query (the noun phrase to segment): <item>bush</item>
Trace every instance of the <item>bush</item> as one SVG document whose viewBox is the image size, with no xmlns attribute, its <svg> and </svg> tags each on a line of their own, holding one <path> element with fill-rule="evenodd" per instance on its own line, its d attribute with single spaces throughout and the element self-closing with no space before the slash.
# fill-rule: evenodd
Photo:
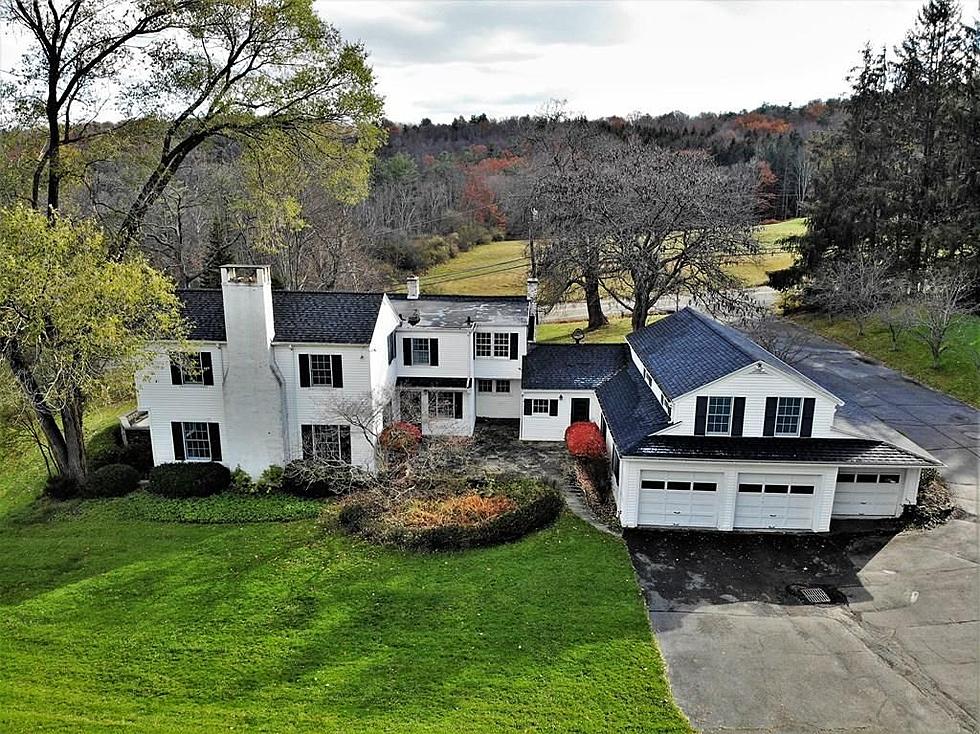
<svg viewBox="0 0 980 734">
<path fill-rule="evenodd" d="M 60 476 L 52 476 L 47 479 L 44 490 L 44 494 L 56 500 L 67 500 L 78 496 L 79 492 L 79 487 L 76 481 L 68 477 Z"/>
<path fill-rule="evenodd" d="M 90 498 L 123 496 L 134 491 L 138 488 L 141 477 L 140 473 L 133 467 L 125 464 L 109 464 L 89 473 L 80 489 L 81 496 Z"/>
<path fill-rule="evenodd" d="M 300 497 L 315 498 L 331 497 L 349 491 L 357 484 L 357 468 L 345 465 L 334 465 L 317 462 L 312 462 L 300 459 L 292 461 L 284 467 L 280 487 L 281 491 Z"/>
<path fill-rule="evenodd" d="M 567 447 L 573 457 L 584 459 L 598 459 L 606 456 L 606 445 L 599 427 L 593 422 L 583 422 L 574 422 L 566 429 L 564 438 Z"/>
<path fill-rule="evenodd" d="M 234 491 L 244 494 L 248 494 L 254 492 L 255 486 L 250 475 L 238 465 L 231 475 L 231 486 Z"/>
<path fill-rule="evenodd" d="M 262 473 L 257 481 L 255 482 L 254 489 L 256 493 L 265 494 L 278 491 L 282 488 L 284 469 L 278 465 L 269 465 Z"/>
<path fill-rule="evenodd" d="M 563 501 L 557 486 L 529 478 L 512 476 L 499 478 L 484 488 L 487 496 L 500 496 L 511 501 L 515 507 L 482 521 L 473 523 L 417 526 L 404 524 L 398 511 L 383 513 L 362 498 L 352 498 L 342 508 L 338 516 L 339 522 L 346 530 L 378 543 L 397 546 L 409 550 L 426 552 L 484 547 L 514 541 L 553 522 L 561 512 Z"/>
<path fill-rule="evenodd" d="M 145 476 L 153 466 L 152 450 L 148 443 L 131 443 L 126 446 L 118 445 L 103 446 L 93 452 L 88 461 L 89 469 L 96 470 L 106 466 L 117 464 L 125 464 L 137 470 L 141 476 Z"/>
<path fill-rule="evenodd" d="M 379 436 L 379 445 L 385 449 L 390 450 L 407 451 L 415 448 L 422 441 L 422 432 L 420 426 L 404 421 L 397 421 L 385 427 Z"/>
<path fill-rule="evenodd" d="M 231 481 L 231 473 L 227 467 L 215 462 L 200 463 L 169 463 L 158 465 L 151 470 L 149 476 L 149 492 L 165 497 L 201 497 L 216 494 L 228 488 Z"/>
</svg>

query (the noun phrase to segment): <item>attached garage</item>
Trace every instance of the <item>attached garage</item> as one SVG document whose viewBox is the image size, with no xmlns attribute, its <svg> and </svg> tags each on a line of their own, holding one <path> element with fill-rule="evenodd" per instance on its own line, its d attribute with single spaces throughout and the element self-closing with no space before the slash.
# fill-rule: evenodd
<svg viewBox="0 0 980 734">
<path fill-rule="evenodd" d="M 642 470 L 640 476 L 638 526 L 663 526 L 716 527 L 724 477 L 723 473 L 656 471 Z"/>
<path fill-rule="evenodd" d="M 833 517 L 858 518 L 878 518 L 895 517 L 901 514 L 905 489 L 905 470 L 880 470 L 867 469 L 863 470 L 843 470 L 838 473 L 832 513 Z"/>
<path fill-rule="evenodd" d="M 815 498 L 819 496 L 822 477 L 817 475 L 739 473 L 733 527 L 747 529 L 811 530 L 814 523 Z"/>
</svg>

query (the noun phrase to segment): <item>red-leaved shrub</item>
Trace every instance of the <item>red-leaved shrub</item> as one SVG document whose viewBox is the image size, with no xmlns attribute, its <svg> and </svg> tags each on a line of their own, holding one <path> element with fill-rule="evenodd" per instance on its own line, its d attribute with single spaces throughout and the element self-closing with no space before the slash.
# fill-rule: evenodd
<svg viewBox="0 0 980 734">
<path fill-rule="evenodd" d="M 397 421 L 385 427 L 379 437 L 379 442 L 382 448 L 405 451 L 413 449 L 421 442 L 422 436 L 421 428 L 414 424 L 403 421 Z"/>
<path fill-rule="evenodd" d="M 572 456 L 579 458 L 603 458 L 606 454 L 606 447 L 599 427 L 593 422 L 573 422 L 565 431 L 565 442 Z"/>
</svg>

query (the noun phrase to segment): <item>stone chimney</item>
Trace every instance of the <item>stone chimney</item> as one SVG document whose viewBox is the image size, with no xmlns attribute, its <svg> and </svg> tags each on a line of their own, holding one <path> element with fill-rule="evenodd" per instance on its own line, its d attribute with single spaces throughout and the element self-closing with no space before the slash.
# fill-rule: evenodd
<svg viewBox="0 0 980 734">
<path fill-rule="evenodd" d="M 420 285 L 419 276 L 413 275 L 408 277 L 406 282 L 407 286 L 407 298 L 410 300 L 417 300 L 420 296 Z"/>
<path fill-rule="evenodd" d="M 537 278 L 527 278 L 527 299 L 529 302 L 536 303 L 538 295 L 539 282 Z"/>
</svg>

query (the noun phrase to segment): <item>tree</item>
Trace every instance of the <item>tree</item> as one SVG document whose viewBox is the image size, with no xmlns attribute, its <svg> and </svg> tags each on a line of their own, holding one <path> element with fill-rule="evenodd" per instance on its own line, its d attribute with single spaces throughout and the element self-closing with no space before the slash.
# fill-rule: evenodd
<svg viewBox="0 0 980 734">
<path fill-rule="evenodd" d="M 942 355 L 949 348 L 948 341 L 949 331 L 958 318 L 969 310 L 966 307 L 966 299 L 970 289 L 974 285 L 967 274 L 961 270 L 947 269 L 936 269 L 928 274 L 914 306 L 912 333 L 928 347 L 933 360 L 933 369 L 940 369 Z"/>
<path fill-rule="evenodd" d="M 96 136 L 110 135 L 121 126 L 94 126 L 93 118 L 112 99 L 127 99 L 132 117 L 120 125 L 133 128 L 135 119 L 165 121 L 154 161 L 117 223 L 112 250 L 117 257 L 139 237 L 144 218 L 190 155 L 206 141 L 220 137 L 261 144 L 269 134 L 280 133 L 293 142 L 320 139 L 336 145 L 375 146 L 381 107 L 362 46 L 344 43 L 336 30 L 315 15 L 310 0 L 152 0 L 138 4 L 122 1 L 97 6 L 83 0 L 29 4 L 22 0 L 6 0 L 6 17 L 29 32 L 35 45 L 20 67 L 17 104 L 27 125 L 41 114 L 49 132 L 35 172 L 36 182 L 47 171 L 47 194 L 43 201 L 35 185 L 34 205 L 55 212 L 62 206 L 61 187 L 65 155 Z M 146 74 L 128 74 L 133 67 L 146 65 Z"/>
<path fill-rule="evenodd" d="M 181 340 L 185 332 L 172 283 L 134 254 L 119 260 L 110 259 L 106 240 L 90 221 L 75 222 L 57 215 L 48 222 L 43 214 L 21 205 L 0 211 L 0 345 L 0 361 L 10 373 L 23 405 L 34 414 L 59 475 L 81 481 L 86 472 L 83 420 L 86 402 L 114 374 L 130 374 L 148 361 L 151 342 Z"/>
<path fill-rule="evenodd" d="M 870 320 L 888 310 L 896 300 L 898 288 L 894 281 L 892 263 L 883 259 L 868 257 L 861 253 L 856 253 L 847 259 L 826 263 L 814 277 L 808 292 L 809 299 L 830 314 L 852 319 L 857 327 L 859 335 L 863 335 L 866 326 Z"/>
</svg>

